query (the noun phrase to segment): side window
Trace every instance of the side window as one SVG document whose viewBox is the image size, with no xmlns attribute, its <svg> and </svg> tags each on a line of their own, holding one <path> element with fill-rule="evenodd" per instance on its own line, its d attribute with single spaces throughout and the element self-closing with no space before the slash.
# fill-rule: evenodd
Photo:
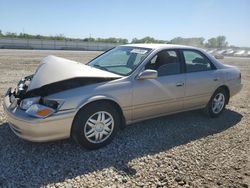
<svg viewBox="0 0 250 188">
<path fill-rule="evenodd" d="M 179 58 L 175 50 L 165 50 L 156 54 L 146 66 L 145 69 L 150 69 L 157 70 L 158 72 L 158 76 L 165 76 L 170 75 L 179 74 L 181 69 L 180 62 Z"/>
<path fill-rule="evenodd" d="M 203 56 L 199 53 L 195 51 L 187 50 L 183 50 L 183 54 L 185 59 L 187 73 L 191 72 L 195 72 L 206 71 L 212 70 L 212 66 L 210 62 L 207 58 Z"/>
</svg>

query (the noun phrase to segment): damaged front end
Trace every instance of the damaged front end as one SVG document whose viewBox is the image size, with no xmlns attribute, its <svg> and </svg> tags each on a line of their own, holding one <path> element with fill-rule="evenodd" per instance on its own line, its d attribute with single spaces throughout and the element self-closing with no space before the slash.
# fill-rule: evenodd
<svg viewBox="0 0 250 188">
<path fill-rule="evenodd" d="M 33 117 L 40 118 L 45 118 L 49 116 L 58 111 L 64 102 L 63 100 L 52 100 L 45 98 L 48 96 L 53 94 L 71 89 L 97 83 L 113 80 L 117 78 L 112 78 L 92 77 L 86 78 L 82 77 L 78 78 L 73 78 L 52 83 L 42 86 L 42 87 L 29 90 L 29 85 L 32 81 L 33 75 L 30 75 L 20 80 L 17 86 L 14 90 L 9 89 L 8 93 L 11 105 L 11 109 L 18 106 L 23 110 L 29 115 Z"/>
<path fill-rule="evenodd" d="M 17 85 L 16 89 L 13 92 L 13 96 L 14 94 L 15 98 L 17 98 L 21 100 L 21 99 L 25 98 L 27 91 L 29 85 L 33 77 L 33 75 L 29 75 L 31 76 L 27 76 L 20 80 L 18 84 Z"/>
<path fill-rule="evenodd" d="M 86 86 L 92 84 L 97 84 L 96 87 L 99 87 L 102 83 L 121 78 L 122 76 L 106 71 L 85 65 L 72 61 L 66 59 L 53 56 L 49 56 L 44 58 L 33 75 L 27 76 L 20 80 L 15 88 L 9 88 L 3 99 L 3 107 L 6 114 L 9 125 L 13 132 L 18 136 L 24 139 L 37 142 L 61 139 L 69 137 L 72 123 L 75 115 L 78 99 L 81 100 L 80 97 L 74 96 L 74 89 L 78 87 L 77 91 L 82 89 L 82 93 L 88 94 L 88 90 Z M 72 89 L 72 92 L 68 91 Z M 67 96 L 72 94 L 72 96 Z"/>
<path fill-rule="evenodd" d="M 8 95 L 10 104 L 10 108 L 13 109 L 17 107 L 18 106 L 23 110 L 30 116 L 38 118 L 45 118 L 51 115 L 55 112 L 56 112 L 58 108 L 63 101 L 59 101 L 47 100 L 45 99 L 41 96 L 33 96 L 32 98 L 30 92 L 27 92 L 28 88 L 29 85 L 34 75 L 30 75 L 20 80 L 15 89 L 10 88 L 7 92 L 6 95 Z"/>
<path fill-rule="evenodd" d="M 49 56 L 44 58 L 34 74 L 26 77 L 20 80 L 15 89 L 9 89 L 7 93 L 9 97 L 10 106 L 13 110 L 16 106 L 27 113 L 30 116 L 38 118 L 45 118 L 49 116 L 58 111 L 64 102 L 63 100 L 48 99 L 50 95 L 83 86 L 109 81 L 116 79 L 121 78 L 121 76 L 113 73 L 102 70 L 69 60 L 53 56 Z"/>
<path fill-rule="evenodd" d="M 6 94 L 7 95 L 9 96 L 9 100 L 11 101 L 9 101 L 11 104 L 11 108 L 13 108 L 20 104 L 23 98 L 24 99 L 26 96 L 26 92 L 27 94 L 28 87 L 33 77 L 33 75 L 29 75 L 31 76 L 27 76 L 19 81 L 16 88 L 15 89 L 9 88 Z"/>
</svg>

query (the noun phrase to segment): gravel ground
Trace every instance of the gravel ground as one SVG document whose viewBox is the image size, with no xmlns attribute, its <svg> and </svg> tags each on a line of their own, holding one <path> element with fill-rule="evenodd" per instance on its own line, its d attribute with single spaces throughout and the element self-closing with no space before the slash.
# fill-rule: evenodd
<svg viewBox="0 0 250 188">
<path fill-rule="evenodd" d="M 22 140 L 16 137 L 9 128 L 4 115 L 2 105 L 2 96 L 7 88 L 15 85 L 20 78 L 33 72 L 41 59 L 46 56 L 51 54 L 79 61 L 84 63 L 101 52 L 40 51 L 12 50 L 0 50 L 0 68 L 1 72 L 0 87 L 1 98 L 0 103 L 0 187 L 65 187 L 69 188 L 78 187 L 210 187 L 250 187 L 250 131 L 249 127 L 250 119 L 249 113 L 250 109 L 250 58 L 226 58 L 222 61 L 229 64 L 238 66 L 241 70 L 244 87 L 240 94 L 232 98 L 225 112 L 219 118 L 211 119 L 205 116 L 199 111 L 192 111 L 141 122 L 127 127 L 124 131 L 120 131 L 112 143 L 106 147 L 95 151 L 89 151 L 81 148 L 71 140 L 67 140 L 45 143 L 33 143 Z"/>
</svg>

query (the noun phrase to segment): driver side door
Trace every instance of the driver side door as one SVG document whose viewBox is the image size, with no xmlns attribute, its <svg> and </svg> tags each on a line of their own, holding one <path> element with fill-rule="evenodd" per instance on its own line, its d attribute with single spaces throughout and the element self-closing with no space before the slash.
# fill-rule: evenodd
<svg viewBox="0 0 250 188">
<path fill-rule="evenodd" d="M 174 50 L 165 50 L 156 54 L 149 62 L 145 67 L 145 69 L 152 69 L 158 71 L 158 77 L 153 79 L 135 79 L 133 82 L 133 92 L 132 101 L 133 109 L 132 118 L 134 122 L 140 120 L 160 116 L 166 114 L 177 112 L 182 110 L 183 106 L 183 99 L 185 92 L 185 75 L 182 68 L 183 66 L 178 51 Z M 176 61 L 171 61 L 174 59 Z"/>
</svg>

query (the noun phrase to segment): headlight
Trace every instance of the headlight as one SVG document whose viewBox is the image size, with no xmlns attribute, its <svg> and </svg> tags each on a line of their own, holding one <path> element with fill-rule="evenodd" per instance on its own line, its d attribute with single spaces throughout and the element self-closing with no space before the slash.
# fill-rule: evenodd
<svg viewBox="0 0 250 188">
<path fill-rule="evenodd" d="M 31 98 L 23 99 L 20 104 L 20 108 L 24 110 L 26 110 L 32 106 L 34 104 L 35 104 L 39 103 L 40 99 L 40 97 L 35 97 Z"/>
<path fill-rule="evenodd" d="M 49 107 L 43 105 L 37 104 L 32 104 L 34 105 L 30 106 L 28 110 L 26 110 L 26 113 L 31 116 L 39 118 L 45 118 L 49 116 L 55 112 L 55 110 Z"/>
<path fill-rule="evenodd" d="M 51 115 L 59 109 L 63 103 L 63 100 L 55 100 L 47 99 L 39 97 L 35 97 L 31 98 L 23 99 L 20 104 L 20 108 L 27 111 L 25 111 L 28 115 L 39 118 L 45 118 Z"/>
</svg>

